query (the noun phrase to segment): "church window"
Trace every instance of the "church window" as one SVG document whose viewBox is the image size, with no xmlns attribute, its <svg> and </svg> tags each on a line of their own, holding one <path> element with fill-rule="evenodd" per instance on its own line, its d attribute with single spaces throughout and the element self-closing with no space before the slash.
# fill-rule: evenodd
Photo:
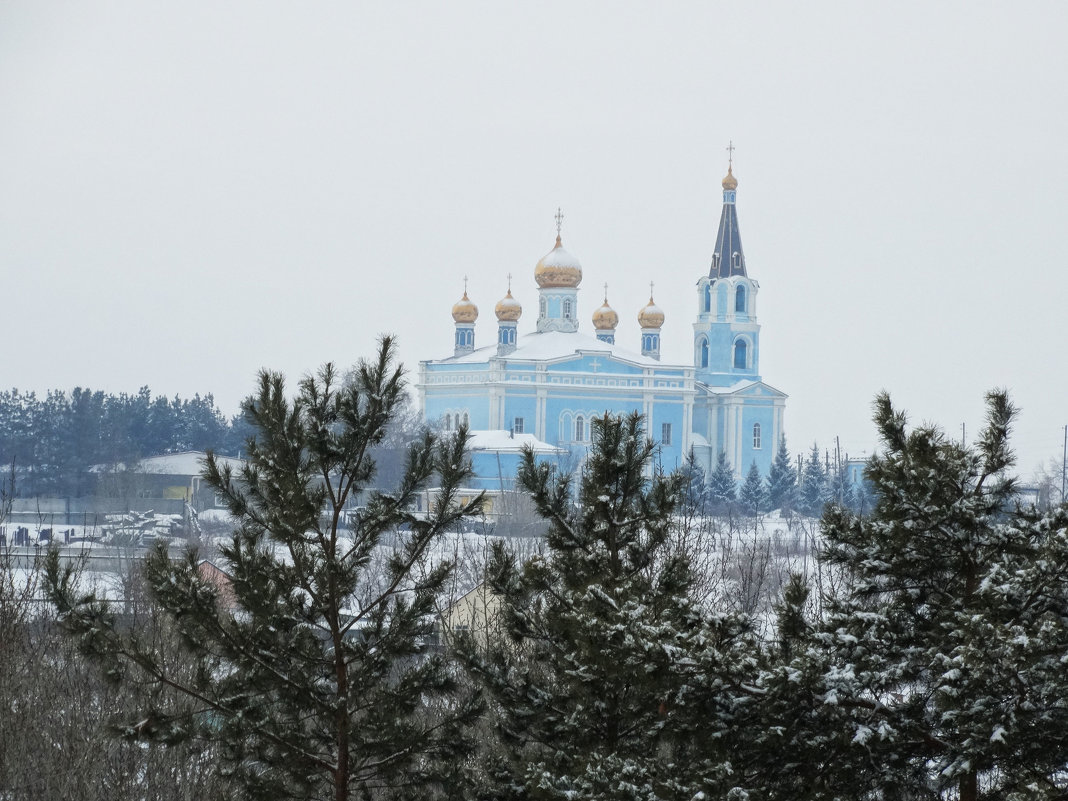
<svg viewBox="0 0 1068 801">
<path fill-rule="evenodd" d="M 514 434 L 520 434 L 524 433 L 525 421 L 523 417 L 515 417 L 513 422 L 513 426 L 512 430 Z"/>
<path fill-rule="evenodd" d="M 563 304 L 563 317 L 566 319 L 570 319 L 572 316 L 572 304 L 570 299 L 564 299 Z"/>
<path fill-rule="evenodd" d="M 671 423 L 662 423 L 662 430 L 661 441 L 663 445 L 671 445 L 672 428 Z"/>
<path fill-rule="evenodd" d="M 581 442 L 585 440 L 585 421 L 583 416 L 580 415 L 575 418 L 575 435 L 574 437 L 575 441 Z"/>
<path fill-rule="evenodd" d="M 736 290 L 735 303 L 735 313 L 746 313 L 746 291 L 744 286 L 738 286 Z"/>
<path fill-rule="evenodd" d="M 735 251 L 732 256 L 733 260 L 733 269 L 737 271 L 741 269 L 741 255 L 739 252 Z"/>
<path fill-rule="evenodd" d="M 747 366 L 747 344 L 744 340 L 740 339 L 735 342 L 733 367 L 737 369 L 745 369 Z"/>
<path fill-rule="evenodd" d="M 446 431 L 452 431 L 452 418 L 450 414 L 444 414 L 444 427 Z"/>
<path fill-rule="evenodd" d="M 462 419 L 462 422 L 465 427 L 469 426 L 469 416 L 468 412 L 464 411 Z"/>
<path fill-rule="evenodd" d="M 699 350 L 699 367 L 708 367 L 709 363 L 709 348 L 708 341 L 702 337 L 700 341 Z"/>
<path fill-rule="evenodd" d="M 539 308 L 541 317 L 545 317 L 547 313 L 547 303 L 545 297 L 541 297 L 539 301 Z"/>
<path fill-rule="evenodd" d="M 761 449 L 761 427 L 759 423 L 754 423 L 753 428 L 753 449 L 757 450 Z"/>
<path fill-rule="evenodd" d="M 459 413 L 454 415 L 454 427 L 457 431 L 460 428 L 461 420 Z"/>
<path fill-rule="evenodd" d="M 705 285 L 704 296 L 704 303 L 703 312 L 711 312 L 711 284 Z"/>
</svg>

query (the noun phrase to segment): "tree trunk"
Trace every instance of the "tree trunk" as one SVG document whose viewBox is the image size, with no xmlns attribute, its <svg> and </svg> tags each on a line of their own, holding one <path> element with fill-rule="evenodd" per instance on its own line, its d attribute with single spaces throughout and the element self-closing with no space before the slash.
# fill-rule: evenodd
<svg viewBox="0 0 1068 801">
<path fill-rule="evenodd" d="M 978 789 L 977 772 L 973 769 L 961 778 L 959 786 L 959 801 L 977 801 L 978 795 Z"/>
</svg>

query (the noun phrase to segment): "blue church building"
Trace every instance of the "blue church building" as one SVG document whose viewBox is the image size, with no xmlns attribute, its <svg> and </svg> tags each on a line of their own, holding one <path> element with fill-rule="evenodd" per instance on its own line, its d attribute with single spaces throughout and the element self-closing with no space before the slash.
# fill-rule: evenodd
<svg viewBox="0 0 1068 801">
<path fill-rule="evenodd" d="M 451 430 L 465 423 L 475 434 L 471 447 L 480 490 L 510 489 L 515 479 L 516 450 L 503 437 L 531 442 L 544 456 L 579 465 L 589 449 L 591 419 L 606 412 L 625 414 L 636 411 L 644 415 L 648 435 L 657 443 L 661 465 L 670 471 L 684 462 L 691 449 L 708 473 L 722 450 L 739 478 L 755 463 L 766 476 L 783 430 L 786 395 L 763 381 L 759 370 L 760 330 L 756 312 L 759 283 L 749 276 L 741 241 L 736 204 L 737 184 L 731 164 L 723 181 L 723 203 L 710 269 L 697 280 L 692 364 L 668 364 L 659 359 L 665 315 L 652 298 L 637 314 L 637 328 L 624 338 L 639 346 L 634 350 L 617 343 L 619 316 L 606 299 L 592 314 L 591 328 L 580 327 L 579 288 L 584 275 L 579 260 L 563 247 L 559 212 L 555 245 L 533 268 L 539 294 L 535 330 L 518 333 L 523 310 L 509 289 L 495 307 L 497 327 L 494 343 L 476 348 L 477 307 L 465 291 L 452 310 L 455 329 L 452 355 L 421 362 L 416 387 L 424 420 Z"/>
</svg>

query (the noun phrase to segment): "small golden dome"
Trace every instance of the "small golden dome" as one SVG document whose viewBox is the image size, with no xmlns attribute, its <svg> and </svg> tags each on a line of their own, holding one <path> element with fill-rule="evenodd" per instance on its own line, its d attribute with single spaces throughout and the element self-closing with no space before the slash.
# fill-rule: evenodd
<svg viewBox="0 0 1068 801">
<path fill-rule="evenodd" d="M 617 327 L 619 318 L 617 314 L 608 303 L 606 296 L 603 305 L 594 311 L 592 318 L 594 328 L 601 331 L 608 330 L 613 330 Z"/>
<path fill-rule="evenodd" d="M 728 174 L 722 179 L 722 186 L 724 190 L 736 190 L 738 183 L 737 179 L 733 176 L 732 169 L 732 165 L 729 165 Z"/>
<path fill-rule="evenodd" d="M 516 321 L 520 318 L 522 311 L 521 304 L 513 297 L 509 288 L 506 296 L 499 301 L 495 307 L 495 313 L 498 321 L 508 321 L 512 322 Z"/>
<path fill-rule="evenodd" d="M 547 254 L 539 260 L 535 268 L 535 280 L 540 288 L 577 288 L 582 280 L 582 270 L 580 262 L 562 246 L 561 238 L 558 234 L 554 248 Z"/>
<path fill-rule="evenodd" d="M 452 315 L 455 322 L 460 323 L 471 323 L 475 322 L 478 316 L 478 308 L 468 297 L 466 289 L 463 296 L 453 307 L 452 310 Z"/>
<path fill-rule="evenodd" d="M 638 318 L 639 323 L 642 328 L 661 328 L 665 320 L 664 312 L 655 304 L 651 296 L 649 302 L 639 313 Z"/>
</svg>

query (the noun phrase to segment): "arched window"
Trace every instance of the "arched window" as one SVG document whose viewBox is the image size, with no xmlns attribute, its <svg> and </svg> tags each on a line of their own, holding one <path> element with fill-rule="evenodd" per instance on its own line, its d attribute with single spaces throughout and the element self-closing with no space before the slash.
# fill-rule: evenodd
<svg viewBox="0 0 1068 801">
<path fill-rule="evenodd" d="M 745 369 L 747 366 L 747 344 L 744 340 L 740 339 L 735 342 L 734 351 L 734 359 L 733 364 L 735 369 Z"/>
<path fill-rule="evenodd" d="M 753 428 L 753 449 L 761 449 L 761 427 L 759 423 L 754 423 Z"/>
<path fill-rule="evenodd" d="M 459 413 L 458 413 L 454 415 L 454 426 L 457 431 L 460 427 L 460 425 L 461 421 Z"/>
<path fill-rule="evenodd" d="M 746 313 L 746 291 L 744 286 L 738 286 L 736 290 L 735 303 L 735 313 Z"/>
<path fill-rule="evenodd" d="M 541 317 L 545 317 L 547 310 L 547 303 L 545 297 L 541 297 L 539 301 L 539 309 Z"/>
<path fill-rule="evenodd" d="M 575 420 L 575 441 L 581 442 L 585 440 L 585 421 L 583 415 L 578 415 Z"/>
<path fill-rule="evenodd" d="M 572 315 L 572 304 L 570 299 L 564 299 L 563 304 L 563 317 L 566 319 L 570 319 Z"/>
<path fill-rule="evenodd" d="M 732 256 L 733 260 L 733 269 L 736 271 L 740 271 L 741 267 L 741 255 L 739 252 L 735 251 Z"/>
<path fill-rule="evenodd" d="M 463 425 L 469 427 L 470 423 L 469 422 L 469 416 L 468 412 L 464 411 L 462 418 Z"/>
<path fill-rule="evenodd" d="M 711 312 L 711 284 L 707 284 L 705 287 L 704 295 L 703 312 Z"/>
<path fill-rule="evenodd" d="M 708 341 L 702 337 L 699 347 L 699 367 L 708 367 L 709 363 L 709 348 Z"/>
<path fill-rule="evenodd" d="M 444 427 L 446 431 L 452 431 L 452 419 L 450 414 L 444 414 Z"/>
</svg>

